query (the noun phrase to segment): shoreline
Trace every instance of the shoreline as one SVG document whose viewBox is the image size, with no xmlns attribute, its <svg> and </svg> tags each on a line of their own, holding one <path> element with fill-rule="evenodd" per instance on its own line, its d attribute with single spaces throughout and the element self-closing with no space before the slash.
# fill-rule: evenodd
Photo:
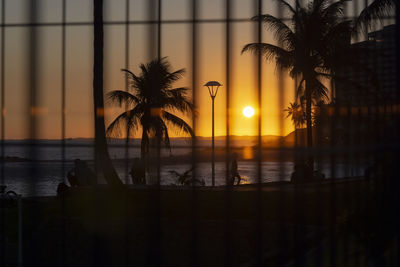
<svg viewBox="0 0 400 267">
<path fill-rule="evenodd" d="M 297 152 L 293 149 L 269 149 L 264 151 L 263 149 L 261 161 L 264 162 L 292 162 L 306 160 L 308 154 L 304 152 Z M 180 164 L 192 164 L 194 159 L 198 163 L 211 162 L 211 150 L 202 151 L 193 156 L 191 153 L 176 155 L 164 156 L 160 157 L 161 165 L 177 165 L 177 161 Z M 61 162 L 69 163 L 73 163 L 76 158 L 64 159 L 66 160 L 58 159 L 33 159 L 15 156 L 5 156 L 4 158 L 0 158 L 0 164 L 11 163 L 63 163 Z M 237 161 L 252 162 L 258 162 L 257 157 L 253 156 L 257 153 L 247 151 L 243 148 L 231 149 L 231 154 L 237 153 Z M 223 151 L 218 148 L 215 152 L 215 162 L 225 162 L 231 158 Z M 335 155 L 335 163 L 344 163 L 348 162 L 352 155 L 342 155 Z M 322 163 L 330 163 L 332 160 L 332 155 L 327 154 L 325 155 L 319 155 L 320 159 L 315 161 Z M 112 163 L 116 163 L 130 162 L 139 157 L 131 157 L 127 159 L 123 158 L 111 158 Z M 355 161 L 362 162 L 367 160 L 367 156 L 362 158 L 358 157 Z M 90 163 L 94 162 L 94 159 L 81 159 Z"/>
<path fill-rule="evenodd" d="M 165 185 L 156 186 L 158 185 L 140 185 L 124 184 L 123 191 L 128 192 L 168 192 L 172 194 L 182 192 L 193 192 L 193 191 L 206 193 L 209 192 L 219 192 L 224 193 L 228 191 L 235 192 L 257 192 L 260 188 L 262 192 L 276 192 L 280 191 L 287 192 L 293 192 L 297 190 L 305 191 L 303 190 L 325 190 L 332 186 L 341 186 L 356 183 L 361 183 L 366 182 L 365 176 L 354 176 L 352 177 L 335 178 L 334 180 L 327 178 L 321 181 L 313 181 L 309 182 L 295 183 L 288 181 L 281 181 L 265 182 L 260 184 L 253 183 L 236 185 L 232 186 L 228 185 L 206 186 L 193 186 Z M 106 184 L 99 184 L 95 186 L 70 187 L 69 191 L 63 196 L 68 197 L 79 195 L 91 192 L 104 193 L 108 193 L 113 192 L 112 187 Z M 23 200 L 46 200 L 61 199 L 64 197 L 59 195 L 31 196 L 21 196 Z"/>
</svg>

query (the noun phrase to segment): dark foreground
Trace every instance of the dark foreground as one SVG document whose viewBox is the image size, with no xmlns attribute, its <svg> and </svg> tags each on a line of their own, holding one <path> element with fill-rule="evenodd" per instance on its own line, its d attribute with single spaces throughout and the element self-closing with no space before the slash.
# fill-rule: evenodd
<svg viewBox="0 0 400 267">
<path fill-rule="evenodd" d="M 278 183 L 260 186 L 248 185 L 231 188 L 183 188 L 179 187 L 159 188 L 132 188 L 116 191 L 103 187 L 78 189 L 63 197 L 26 198 L 22 200 L 23 232 L 22 236 L 23 244 L 22 252 L 23 266 L 199 266 L 367 266 L 398 266 L 398 256 L 396 204 L 395 186 L 364 179 L 342 180 L 344 181 L 296 185 L 285 183 Z M 16 202 L 12 200 L 2 200 L 2 216 L 6 235 L 2 240 L 3 263 L 7 266 L 18 266 L 18 217 Z"/>
</svg>

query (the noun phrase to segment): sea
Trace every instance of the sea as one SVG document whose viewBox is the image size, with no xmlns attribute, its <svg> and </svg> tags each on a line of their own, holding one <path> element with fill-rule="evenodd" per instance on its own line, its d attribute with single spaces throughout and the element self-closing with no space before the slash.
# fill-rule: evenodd
<svg viewBox="0 0 400 267">
<path fill-rule="evenodd" d="M 0 148 L 0 153 L 3 157 L 0 163 L 0 184 L 7 186 L 6 191 L 11 190 L 24 197 L 35 196 L 55 196 L 59 182 L 66 182 L 66 173 L 73 168 L 75 159 L 85 160 L 91 168 L 94 168 L 94 152 L 93 139 L 68 139 L 63 146 L 60 140 L 37 140 L 33 142 L 28 140 L 6 140 Z M 118 174 L 124 183 L 131 184 L 131 180 L 128 173 L 132 159 L 140 156 L 140 140 L 131 141 L 129 149 L 126 149 L 124 140 L 109 141 L 109 153 Z M 287 161 L 262 161 L 261 166 L 261 182 L 289 181 L 295 163 Z M 350 177 L 363 175 L 366 163 L 336 163 L 333 167 L 330 162 L 317 164 L 316 168 L 327 178 L 331 177 L 332 169 L 336 178 Z M 184 173 L 193 167 L 189 161 L 183 162 L 168 162 L 160 166 L 160 181 L 162 185 L 178 185 L 176 173 Z M 241 183 L 245 184 L 258 182 L 258 162 L 250 160 L 238 160 L 238 171 L 242 178 Z M 165 157 L 169 155 L 179 156 L 186 155 L 191 158 L 191 143 L 187 140 L 178 139 L 171 142 L 172 150 L 162 150 L 161 155 Z M 206 185 L 211 185 L 211 161 L 204 160 L 196 164 L 196 178 L 204 181 Z M 226 185 L 227 165 L 225 161 L 216 161 L 215 166 L 215 185 Z M 199 145 L 205 147 L 210 147 L 210 140 L 200 140 Z M 225 146 L 225 140 L 216 140 L 216 148 Z M 248 140 L 234 144 L 239 147 L 249 145 Z M 106 183 L 101 177 L 99 183 Z"/>
</svg>

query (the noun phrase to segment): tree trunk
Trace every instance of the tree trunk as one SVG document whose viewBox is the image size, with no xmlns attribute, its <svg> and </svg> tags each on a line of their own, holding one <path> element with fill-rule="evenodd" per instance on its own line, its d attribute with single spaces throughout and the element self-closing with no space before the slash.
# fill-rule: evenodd
<svg viewBox="0 0 400 267">
<path fill-rule="evenodd" d="M 103 81 L 103 0 L 94 0 L 94 64 L 93 69 L 94 73 L 93 80 L 94 111 L 95 119 L 95 158 L 96 170 L 102 170 L 105 179 L 109 185 L 116 186 L 121 186 L 123 185 L 114 168 L 108 153 L 107 144 L 105 133 L 104 110 Z"/>
<path fill-rule="evenodd" d="M 307 146 L 309 151 L 307 152 L 309 153 L 307 162 L 308 166 L 312 169 L 313 172 L 314 168 L 314 158 L 312 153 L 313 143 L 312 122 L 312 118 L 311 114 L 312 110 L 312 96 L 311 94 L 312 90 L 312 86 L 311 79 L 306 79 L 306 116 L 307 136 Z"/>
</svg>

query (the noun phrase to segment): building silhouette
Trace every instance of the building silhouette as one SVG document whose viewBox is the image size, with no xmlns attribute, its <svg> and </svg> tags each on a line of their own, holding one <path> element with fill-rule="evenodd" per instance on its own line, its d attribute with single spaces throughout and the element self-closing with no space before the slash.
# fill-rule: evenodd
<svg viewBox="0 0 400 267">
<path fill-rule="evenodd" d="M 339 72 L 339 78 L 335 83 L 335 99 L 337 103 L 347 105 L 362 105 L 381 104 L 395 98 L 396 92 L 396 27 L 394 24 L 386 26 L 380 30 L 368 33 L 368 39 L 364 41 L 351 44 L 353 51 L 358 51 L 357 55 L 348 55 L 356 58 L 357 64 L 353 64 L 348 66 L 343 66 Z"/>
</svg>

